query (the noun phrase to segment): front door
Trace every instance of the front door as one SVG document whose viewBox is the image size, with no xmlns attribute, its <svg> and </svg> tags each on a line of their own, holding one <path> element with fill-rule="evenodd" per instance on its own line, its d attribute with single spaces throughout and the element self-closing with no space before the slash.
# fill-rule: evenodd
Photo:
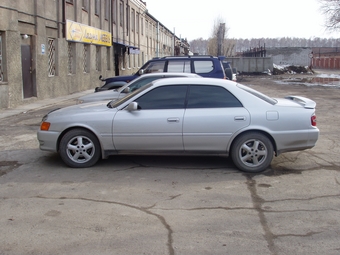
<svg viewBox="0 0 340 255">
<path fill-rule="evenodd" d="M 178 86 L 166 86 L 153 89 L 135 100 L 138 103 L 139 109 L 134 111 L 121 110 L 115 115 L 113 123 L 113 142 L 117 151 L 145 151 L 143 152 L 183 151 L 182 127 L 183 125 L 184 108 L 187 86 L 176 85 Z"/>
<path fill-rule="evenodd" d="M 32 72 L 32 64 L 31 49 L 30 45 L 21 45 L 22 71 L 23 90 L 23 94 L 24 98 L 29 98 L 34 96 L 34 90 Z"/>
<path fill-rule="evenodd" d="M 114 56 L 114 64 L 115 72 L 115 76 L 119 76 L 119 55 L 115 53 Z"/>
</svg>

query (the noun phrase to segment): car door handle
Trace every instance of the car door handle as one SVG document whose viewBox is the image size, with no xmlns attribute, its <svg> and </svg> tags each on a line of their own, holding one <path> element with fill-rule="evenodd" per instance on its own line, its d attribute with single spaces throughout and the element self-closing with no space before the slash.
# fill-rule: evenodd
<svg viewBox="0 0 340 255">
<path fill-rule="evenodd" d="M 167 121 L 170 122 L 179 122 L 179 118 L 168 118 Z"/>
<path fill-rule="evenodd" d="M 234 119 L 236 121 L 242 121 L 246 120 L 246 117 L 244 116 L 235 116 Z"/>
</svg>

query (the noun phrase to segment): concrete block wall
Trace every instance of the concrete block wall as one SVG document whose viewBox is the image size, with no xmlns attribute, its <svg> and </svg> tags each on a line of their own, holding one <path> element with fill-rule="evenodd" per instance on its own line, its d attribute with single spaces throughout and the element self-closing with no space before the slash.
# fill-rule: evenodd
<svg viewBox="0 0 340 255">
<path fill-rule="evenodd" d="M 281 47 L 279 48 L 268 48 L 266 49 L 268 57 L 272 57 L 273 61 L 274 64 L 281 65 L 286 65 L 305 66 L 309 66 L 311 63 L 310 53 L 313 51 L 312 48 L 304 47 Z"/>
<path fill-rule="evenodd" d="M 227 61 L 231 63 L 232 67 L 237 69 L 238 72 L 243 73 L 262 73 L 262 72 L 270 70 L 272 73 L 273 69 L 273 62 L 272 58 L 268 57 L 264 58 L 258 57 L 240 57 L 238 58 L 227 58 L 223 61 Z"/>
</svg>

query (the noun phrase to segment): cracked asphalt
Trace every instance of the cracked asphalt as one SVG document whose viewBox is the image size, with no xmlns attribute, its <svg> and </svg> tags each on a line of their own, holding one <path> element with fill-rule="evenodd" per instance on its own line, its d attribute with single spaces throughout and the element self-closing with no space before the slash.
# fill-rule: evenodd
<svg viewBox="0 0 340 255">
<path fill-rule="evenodd" d="M 317 102 L 317 120 L 321 134 L 317 145 L 310 150 L 282 154 L 274 159 L 269 169 L 260 174 L 247 174 L 237 171 L 230 159 L 223 157 L 115 156 L 101 161 L 94 167 L 83 169 L 72 169 L 65 166 L 57 154 L 39 151 L 36 133 L 42 116 L 52 108 L 74 104 L 74 98 L 56 104 L 5 117 L 0 120 L 0 255 L 34 254 L 163 254 L 167 255 L 188 254 L 270 254 L 340 254 L 340 151 L 337 145 L 339 141 L 340 111 L 338 105 L 340 90 L 334 87 L 308 86 L 293 82 L 282 82 L 287 76 L 264 76 L 254 77 L 240 77 L 240 82 L 272 96 L 299 95 L 309 97 Z"/>
</svg>

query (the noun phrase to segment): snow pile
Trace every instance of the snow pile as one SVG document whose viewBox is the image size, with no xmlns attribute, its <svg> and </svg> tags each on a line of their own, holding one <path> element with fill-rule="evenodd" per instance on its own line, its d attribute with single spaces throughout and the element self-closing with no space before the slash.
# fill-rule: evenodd
<svg viewBox="0 0 340 255">
<path fill-rule="evenodd" d="M 311 69 L 307 66 L 301 66 L 283 65 L 279 65 L 273 64 L 273 73 L 274 75 L 285 74 L 300 74 L 309 73 L 313 73 Z"/>
</svg>

